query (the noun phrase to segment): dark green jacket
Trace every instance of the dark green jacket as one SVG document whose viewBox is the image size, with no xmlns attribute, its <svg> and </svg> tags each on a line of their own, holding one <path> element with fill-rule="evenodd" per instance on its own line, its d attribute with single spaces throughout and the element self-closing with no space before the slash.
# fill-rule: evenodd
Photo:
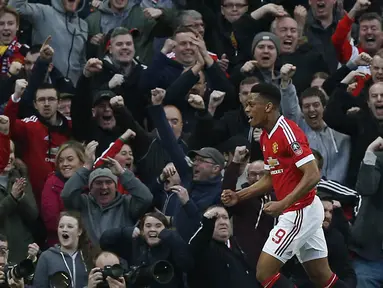
<svg viewBox="0 0 383 288">
<path fill-rule="evenodd" d="M 27 257 L 28 253 L 28 245 L 34 242 L 32 235 L 29 229 L 38 216 L 38 210 L 29 180 L 24 191 L 24 196 L 19 200 L 15 200 L 11 194 L 12 187 L 17 178 L 23 177 L 27 178 L 28 173 L 25 167 L 19 167 L 11 170 L 7 180 L 7 187 L 5 190 L 4 186 L 0 185 L 0 233 L 6 236 L 9 244 L 9 262 L 18 263 Z"/>
</svg>

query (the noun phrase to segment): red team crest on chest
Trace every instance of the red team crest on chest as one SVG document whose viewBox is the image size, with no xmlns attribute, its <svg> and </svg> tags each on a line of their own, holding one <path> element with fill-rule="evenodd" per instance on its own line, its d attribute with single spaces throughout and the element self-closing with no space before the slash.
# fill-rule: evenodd
<svg viewBox="0 0 383 288">
<path fill-rule="evenodd" d="M 291 145 L 291 147 L 293 151 L 295 154 L 295 155 L 299 156 L 302 155 L 303 151 L 299 143 L 297 142 L 293 142 Z"/>
</svg>

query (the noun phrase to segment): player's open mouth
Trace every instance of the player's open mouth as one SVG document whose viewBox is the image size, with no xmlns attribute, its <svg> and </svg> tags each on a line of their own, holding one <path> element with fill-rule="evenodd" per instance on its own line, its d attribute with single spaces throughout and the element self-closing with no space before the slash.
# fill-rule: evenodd
<svg viewBox="0 0 383 288">
<path fill-rule="evenodd" d="M 253 117 L 249 116 L 248 115 L 249 121 L 248 119 L 248 123 L 252 123 L 251 122 L 253 119 Z"/>
<path fill-rule="evenodd" d="M 67 233 L 63 233 L 62 236 L 62 238 L 66 240 L 69 239 L 69 235 Z"/>
</svg>

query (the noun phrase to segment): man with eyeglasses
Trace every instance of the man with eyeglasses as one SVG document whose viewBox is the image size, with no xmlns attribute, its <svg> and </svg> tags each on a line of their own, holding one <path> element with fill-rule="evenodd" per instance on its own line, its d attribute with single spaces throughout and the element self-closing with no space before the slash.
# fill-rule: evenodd
<svg viewBox="0 0 383 288">
<path fill-rule="evenodd" d="M 27 80 L 20 79 L 16 81 L 14 94 L 10 98 L 4 112 L 5 115 L 9 117 L 11 139 L 15 141 L 21 149 L 22 155 L 21 159 L 24 161 L 28 168 L 29 177 L 38 207 L 40 207 L 41 201 L 41 192 L 43 189 L 47 175 L 55 170 L 55 158 L 60 145 L 64 143 L 70 139 L 71 131 L 71 121 L 57 111 L 58 107 L 59 96 L 58 92 L 51 84 L 45 83 L 40 86 L 34 96 L 33 104 L 36 111 L 35 115 L 22 119 L 17 119 L 20 101 L 28 84 Z"/>
<path fill-rule="evenodd" d="M 263 246 L 267 239 L 270 232 L 274 225 L 274 218 L 262 211 L 265 204 L 274 198 L 273 194 L 269 193 L 259 197 L 255 197 L 245 202 L 241 202 L 239 205 L 228 208 L 233 218 L 233 234 L 241 247 L 247 256 L 247 261 L 254 272 L 256 272 L 257 262 L 261 253 Z M 240 186 L 242 189 L 250 186 L 259 181 L 265 173 L 264 165 L 262 160 L 255 161 L 248 164 L 248 153 L 243 153 L 247 146 L 236 146 L 233 159 L 229 165 L 225 169 L 225 174 L 223 182 L 223 189 L 231 189 L 236 190 L 237 182 L 241 173 L 241 167 L 247 164 L 246 173 L 247 182 Z"/>
</svg>

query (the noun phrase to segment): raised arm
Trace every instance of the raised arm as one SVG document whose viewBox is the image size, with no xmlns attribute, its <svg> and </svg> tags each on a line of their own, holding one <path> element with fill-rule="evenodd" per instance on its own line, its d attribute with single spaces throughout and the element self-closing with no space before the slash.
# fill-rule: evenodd
<svg viewBox="0 0 383 288">
<path fill-rule="evenodd" d="M 10 98 L 4 111 L 4 115 L 8 116 L 10 124 L 10 135 L 12 139 L 19 141 L 23 141 L 27 136 L 27 128 L 26 123 L 21 120 L 17 119 L 19 108 L 19 103 L 24 92 L 28 84 L 27 80 L 22 79 L 18 79 L 16 82 L 14 94 Z"/>
<path fill-rule="evenodd" d="M 168 123 L 164 110 L 162 106 L 162 102 L 165 96 L 165 91 L 160 89 L 156 89 L 152 91 L 152 101 L 153 105 L 149 107 L 149 111 L 153 121 L 157 129 L 160 136 L 161 142 L 164 148 L 168 153 L 178 172 L 183 183 L 184 182 L 188 182 L 190 175 L 190 168 L 185 158 L 186 156 L 184 152 L 178 144 L 175 136 Z"/>
<path fill-rule="evenodd" d="M 281 106 L 282 114 L 287 118 L 294 121 L 299 125 L 302 120 L 302 112 L 300 107 L 298 98 L 295 87 L 292 82 L 292 77 L 295 75 L 296 67 L 291 64 L 284 64 L 281 69 L 281 82 L 280 86 L 281 94 Z"/>
<path fill-rule="evenodd" d="M 27 19 L 32 23 L 34 23 L 36 19 L 40 17 L 44 17 L 44 12 L 48 9 L 53 9 L 53 8 L 47 5 L 39 4 L 30 4 L 29 5 L 28 0 L 10 0 L 8 5 L 16 9 L 17 12 L 22 16 Z"/>
<path fill-rule="evenodd" d="M 362 196 L 371 196 L 376 194 L 379 190 L 379 184 L 380 186 L 383 165 L 381 160 L 383 156 L 382 148 L 383 146 L 383 138 L 379 137 L 371 143 L 368 147 L 366 151 L 360 168 L 356 185 L 356 189 L 358 193 Z"/>
</svg>

